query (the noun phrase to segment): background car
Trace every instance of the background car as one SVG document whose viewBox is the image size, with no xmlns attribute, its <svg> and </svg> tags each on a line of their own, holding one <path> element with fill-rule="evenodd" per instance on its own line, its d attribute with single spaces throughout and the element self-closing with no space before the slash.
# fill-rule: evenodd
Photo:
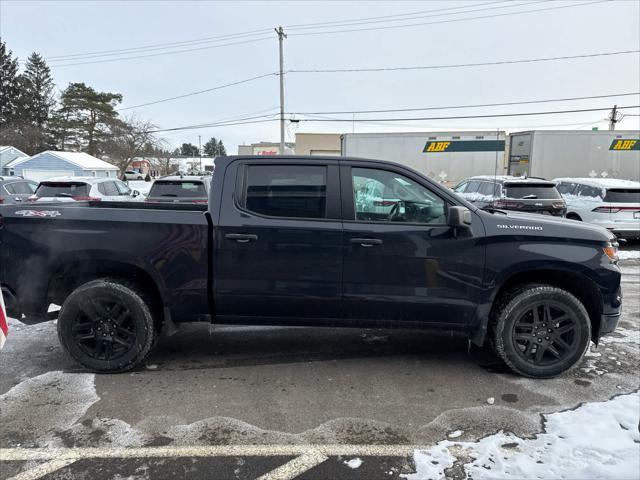
<svg viewBox="0 0 640 480">
<path fill-rule="evenodd" d="M 566 203 L 556 188 L 555 183 L 544 179 L 506 176 L 477 176 L 464 180 L 452 189 L 468 201 L 474 203 L 480 208 L 490 207 L 508 210 L 563 216 L 566 211 Z"/>
<path fill-rule="evenodd" d="M 104 177 L 99 178 L 91 177 L 61 177 L 45 180 L 40 183 L 34 195 L 30 200 L 38 202 L 62 202 L 85 201 L 132 201 L 139 195 L 138 191 L 132 190 L 123 182 L 114 178 Z"/>
<path fill-rule="evenodd" d="M 640 239 L 640 182 L 618 179 L 592 178 L 558 178 L 553 181 L 557 183 L 557 189 L 565 199 L 567 204 L 566 218 L 588 222 L 604 227 L 613 232 L 617 237 L 627 239 Z"/>
<path fill-rule="evenodd" d="M 21 177 L 5 176 L 0 176 L 0 204 L 2 205 L 19 203 L 25 201 L 35 193 L 38 183 Z"/>
<path fill-rule="evenodd" d="M 153 184 L 146 199 L 147 202 L 196 203 L 207 203 L 208 199 L 210 179 L 200 176 L 190 176 L 183 175 L 179 176 L 168 176 L 157 179 Z"/>
<path fill-rule="evenodd" d="M 122 180 L 143 180 L 145 176 L 141 173 L 137 171 L 133 170 L 128 170 L 124 172 Z"/>
</svg>

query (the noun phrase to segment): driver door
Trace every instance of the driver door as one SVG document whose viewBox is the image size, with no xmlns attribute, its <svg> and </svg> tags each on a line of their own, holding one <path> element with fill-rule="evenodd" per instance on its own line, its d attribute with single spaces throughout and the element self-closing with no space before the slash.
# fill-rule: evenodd
<svg viewBox="0 0 640 480">
<path fill-rule="evenodd" d="M 417 178 L 392 167 L 362 168 L 353 165 L 341 167 L 344 231 L 343 309 L 345 320 L 360 323 L 368 321 L 440 324 L 464 324 L 471 318 L 476 306 L 477 289 L 481 283 L 484 258 L 473 248 L 477 240 L 472 237 L 460 237 L 446 222 L 447 202 Z"/>
</svg>

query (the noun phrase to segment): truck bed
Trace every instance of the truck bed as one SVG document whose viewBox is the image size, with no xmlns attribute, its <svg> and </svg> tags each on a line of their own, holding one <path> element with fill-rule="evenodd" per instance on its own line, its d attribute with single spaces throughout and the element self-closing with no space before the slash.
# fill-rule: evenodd
<svg viewBox="0 0 640 480">
<path fill-rule="evenodd" d="M 208 318 L 207 282 L 208 260 L 208 224 L 205 215 L 207 205 L 161 204 L 138 202 L 80 202 L 76 203 L 27 204 L 0 207 L 0 281 L 4 286 L 10 312 L 24 314 L 24 320 L 31 323 L 47 319 L 47 306 L 58 303 L 87 277 L 104 276 L 130 277 L 156 284 L 158 298 L 162 299 L 165 311 L 173 321 L 190 321 Z"/>
</svg>

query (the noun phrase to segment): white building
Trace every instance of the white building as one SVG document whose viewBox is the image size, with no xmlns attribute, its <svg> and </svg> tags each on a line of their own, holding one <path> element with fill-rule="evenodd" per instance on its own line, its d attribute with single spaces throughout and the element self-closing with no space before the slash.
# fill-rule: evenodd
<svg viewBox="0 0 640 480">
<path fill-rule="evenodd" d="M 81 176 L 110 177 L 117 178 L 119 171 L 118 167 L 83 152 L 72 152 L 46 151 L 30 157 L 17 159 L 10 163 L 9 167 L 11 171 L 7 173 L 21 176 L 36 181 L 41 181 L 49 178 L 63 176 Z"/>
<path fill-rule="evenodd" d="M 17 160 L 28 157 L 28 155 L 15 147 L 11 146 L 0 146 L 0 175 L 9 175 L 9 164 Z"/>
</svg>

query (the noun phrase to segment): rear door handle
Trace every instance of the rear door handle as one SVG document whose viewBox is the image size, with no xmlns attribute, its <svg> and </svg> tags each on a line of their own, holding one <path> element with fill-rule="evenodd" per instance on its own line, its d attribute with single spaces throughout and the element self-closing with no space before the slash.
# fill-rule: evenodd
<svg viewBox="0 0 640 480">
<path fill-rule="evenodd" d="M 376 245 L 380 245 L 384 242 L 380 239 L 372 238 L 350 238 L 350 243 L 354 244 L 358 244 L 362 246 L 363 247 L 372 247 Z"/>
<path fill-rule="evenodd" d="M 258 236 L 254 234 L 245 234 L 231 233 L 225 235 L 226 240 L 227 239 L 234 240 L 239 243 L 247 243 L 252 241 L 256 241 L 258 238 Z"/>
</svg>

